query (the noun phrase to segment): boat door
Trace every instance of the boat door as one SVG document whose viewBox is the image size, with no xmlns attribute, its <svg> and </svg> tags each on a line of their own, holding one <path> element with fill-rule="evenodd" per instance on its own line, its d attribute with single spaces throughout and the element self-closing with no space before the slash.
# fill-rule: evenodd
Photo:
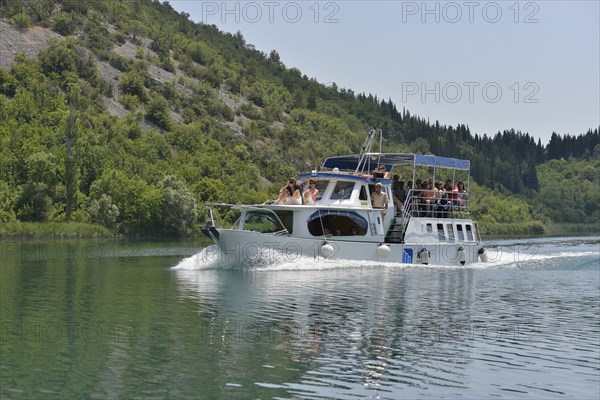
<svg viewBox="0 0 600 400">
<path fill-rule="evenodd" d="M 385 234 L 384 227 L 383 223 L 384 223 L 383 217 L 380 209 L 373 209 L 368 212 L 369 223 L 371 236 L 383 235 Z M 369 194 L 376 190 L 374 184 L 368 184 L 368 191 L 369 195 L 368 200 L 368 204 L 371 204 L 371 198 Z M 385 189 L 385 193 L 387 193 L 387 189 Z"/>
<path fill-rule="evenodd" d="M 371 236 L 384 235 L 383 218 L 381 211 L 382 210 L 376 209 L 368 212 L 369 225 L 370 227 Z"/>
</svg>

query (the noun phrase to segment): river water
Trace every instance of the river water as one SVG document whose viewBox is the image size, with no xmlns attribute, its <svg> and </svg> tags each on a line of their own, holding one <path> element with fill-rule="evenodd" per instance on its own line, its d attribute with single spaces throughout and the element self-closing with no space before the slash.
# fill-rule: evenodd
<svg viewBox="0 0 600 400">
<path fill-rule="evenodd" d="M 600 395 L 600 243 L 599 237 L 488 240 L 489 262 L 462 267 L 446 266 L 411 266 L 375 263 L 327 263 L 286 255 L 243 265 L 224 265 L 211 258 L 210 248 L 199 251 L 205 243 L 196 241 L 164 242 L 90 241 L 0 242 L 0 398 L 149 398 L 253 399 L 284 398 L 317 399 L 483 398 L 528 399 L 598 399 Z"/>
</svg>

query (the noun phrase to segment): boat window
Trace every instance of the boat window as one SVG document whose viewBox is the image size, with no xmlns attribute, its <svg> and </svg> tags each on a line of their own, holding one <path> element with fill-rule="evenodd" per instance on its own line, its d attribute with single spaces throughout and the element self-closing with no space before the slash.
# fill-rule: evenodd
<svg viewBox="0 0 600 400">
<path fill-rule="evenodd" d="M 432 225 L 431 223 L 427 223 L 426 225 L 427 229 L 427 233 L 432 233 L 433 231 Z"/>
<path fill-rule="evenodd" d="M 274 214 L 269 211 L 251 210 L 252 211 L 247 211 L 244 217 L 244 230 L 254 231 L 262 233 L 271 233 L 283 231 L 285 229 L 279 222 Z"/>
<path fill-rule="evenodd" d="M 357 213 L 332 210 L 330 211 L 317 211 L 309 218 L 308 225 L 309 232 L 314 236 L 366 236 L 368 225 L 367 221 Z"/>
<path fill-rule="evenodd" d="M 473 237 L 472 228 L 470 224 L 466 224 L 466 228 L 467 240 L 472 241 L 473 239 Z"/>
<path fill-rule="evenodd" d="M 290 234 L 293 233 L 293 212 L 291 211 L 285 211 L 277 210 L 275 212 L 283 224 Z"/>
<path fill-rule="evenodd" d="M 438 223 L 437 225 L 438 235 L 438 239 L 441 241 L 445 240 L 445 236 L 443 224 L 442 223 Z"/>
<path fill-rule="evenodd" d="M 349 199 L 351 195 L 353 188 L 355 184 L 354 182 L 338 181 L 331 196 L 331 200 L 342 199 Z"/>
<path fill-rule="evenodd" d="M 329 183 L 329 181 L 327 180 L 317 180 L 316 187 L 316 188 L 319 191 L 317 195 L 317 201 L 321 199 Z M 305 188 L 308 189 L 308 186 Z"/>
<path fill-rule="evenodd" d="M 455 241 L 455 237 L 453 228 L 453 224 L 449 223 L 448 223 L 446 227 L 447 227 L 448 235 L 448 240 L 451 241 Z"/>
<path fill-rule="evenodd" d="M 458 240 L 460 241 L 464 241 L 464 237 L 463 226 L 462 224 L 458 224 L 457 226 L 457 230 Z"/>
<path fill-rule="evenodd" d="M 360 193 L 359 196 L 359 200 L 367 201 L 368 199 L 367 193 L 366 189 L 364 185 L 361 185 Z"/>
</svg>

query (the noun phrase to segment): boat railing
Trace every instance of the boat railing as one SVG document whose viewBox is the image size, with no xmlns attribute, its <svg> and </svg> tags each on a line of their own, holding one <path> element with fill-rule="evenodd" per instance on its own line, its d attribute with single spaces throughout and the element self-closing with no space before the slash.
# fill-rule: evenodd
<svg viewBox="0 0 600 400">
<path fill-rule="evenodd" d="M 402 208 L 400 213 L 401 223 L 404 229 L 405 229 L 409 221 L 413 216 L 409 211 L 404 208 Z M 420 225 L 424 227 L 425 227 L 425 223 L 424 222 L 417 219 L 415 219 L 415 222 Z"/>
<path fill-rule="evenodd" d="M 220 227 L 221 221 L 218 212 L 214 209 L 219 206 L 226 207 L 231 207 L 233 204 L 219 203 L 210 203 L 205 205 L 205 207 L 208 212 L 209 218 L 204 224 L 203 228 L 216 227 Z"/>
<path fill-rule="evenodd" d="M 469 217 L 468 196 L 461 197 L 459 193 L 454 192 L 445 194 L 441 197 L 435 197 L 433 190 L 418 190 L 410 189 L 407 194 L 404 204 L 403 211 L 413 217 L 451 218 L 460 218 Z"/>
<path fill-rule="evenodd" d="M 235 222 L 231 223 L 233 220 L 231 215 L 226 215 L 222 210 L 226 209 L 228 212 L 235 209 L 239 207 L 239 205 L 232 204 L 228 203 L 207 203 L 204 208 L 208 211 L 209 219 L 205 221 L 204 228 L 214 227 L 219 228 L 224 228 L 226 221 L 230 222 L 232 229 L 238 222 L 239 219 L 236 215 Z M 226 216 L 222 216 L 218 210 L 220 210 Z"/>
<path fill-rule="evenodd" d="M 475 228 L 477 242 L 480 243 L 482 242 L 478 224 L 477 221 L 473 221 Z"/>
</svg>

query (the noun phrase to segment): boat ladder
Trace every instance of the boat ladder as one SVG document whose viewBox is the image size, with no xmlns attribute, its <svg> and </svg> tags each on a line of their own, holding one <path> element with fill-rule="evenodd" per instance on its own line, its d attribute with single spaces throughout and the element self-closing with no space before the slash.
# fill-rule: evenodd
<svg viewBox="0 0 600 400">
<path fill-rule="evenodd" d="M 389 228 L 386 234 L 385 241 L 387 243 L 404 243 L 404 235 L 408 224 L 409 218 L 403 217 L 395 217 L 392 221 Z"/>
</svg>

